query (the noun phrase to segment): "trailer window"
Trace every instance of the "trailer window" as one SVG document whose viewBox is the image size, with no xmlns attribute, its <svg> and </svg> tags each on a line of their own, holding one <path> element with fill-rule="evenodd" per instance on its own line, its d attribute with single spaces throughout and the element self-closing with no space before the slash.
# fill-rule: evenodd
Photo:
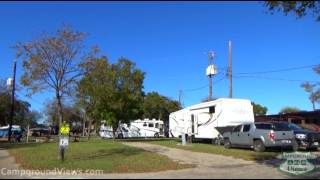
<svg viewBox="0 0 320 180">
<path fill-rule="evenodd" d="M 147 127 L 147 123 L 145 123 L 144 122 L 143 127 Z"/>
<path fill-rule="evenodd" d="M 154 124 L 153 123 L 149 123 L 149 127 L 154 127 Z"/>
<path fill-rule="evenodd" d="M 209 112 L 210 114 L 214 114 L 215 112 L 215 106 L 211 106 L 210 108 L 209 106 Z"/>
<path fill-rule="evenodd" d="M 121 127 L 122 131 L 127 132 L 129 131 L 123 127 L 122 128 Z"/>
<path fill-rule="evenodd" d="M 159 128 L 159 123 L 156 123 L 155 126 L 155 128 Z"/>
</svg>

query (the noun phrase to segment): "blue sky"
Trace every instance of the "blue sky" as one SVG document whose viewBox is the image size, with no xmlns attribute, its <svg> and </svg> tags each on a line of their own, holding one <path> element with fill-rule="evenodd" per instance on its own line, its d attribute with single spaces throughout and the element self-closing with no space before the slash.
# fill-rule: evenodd
<svg viewBox="0 0 320 180">
<path fill-rule="evenodd" d="M 42 2 L 0 2 L 0 20 L 1 24 L 0 35 L 0 78 L 5 79 L 12 75 L 12 61 L 15 56 L 14 51 L 9 47 L 20 41 L 25 42 L 35 37 L 43 31 L 53 32 L 63 24 L 71 24 L 74 29 L 88 33 L 86 46 L 98 45 L 104 54 L 114 63 L 121 55 L 136 62 L 138 68 L 147 73 L 144 84 L 146 92 L 155 91 L 174 99 L 178 99 L 179 89 L 183 90 L 183 104 L 186 106 L 198 103 L 208 95 L 208 80 L 204 73 L 208 62 L 206 53 L 210 50 L 217 52 L 213 62 L 218 66 L 220 74 L 214 77 L 213 95 L 217 97 L 228 97 L 228 80 L 224 79 L 216 83 L 215 82 L 225 76 L 225 71 L 228 64 L 228 39 L 233 41 L 233 71 L 235 76 L 240 73 L 272 70 L 318 64 L 320 56 L 320 22 L 316 22 L 313 17 L 309 16 L 298 20 L 293 16 L 285 16 L 281 13 L 268 14 L 262 2 Z M 268 114 L 278 113 L 284 106 L 294 106 L 304 110 L 313 110 L 307 95 L 300 86 L 301 82 L 282 80 L 274 80 L 258 78 L 234 78 L 234 98 L 245 98 L 268 107 Z M 319 81 L 319 77 L 310 68 L 300 70 L 258 75 L 265 77 L 278 79 Z M 50 93 L 43 93 L 35 95 L 31 99 L 23 97 L 23 92 L 18 92 L 19 97 L 29 101 L 34 109 L 42 111 L 43 103 L 53 97 Z M 17 76 L 22 75 L 21 60 L 18 64 Z"/>
</svg>

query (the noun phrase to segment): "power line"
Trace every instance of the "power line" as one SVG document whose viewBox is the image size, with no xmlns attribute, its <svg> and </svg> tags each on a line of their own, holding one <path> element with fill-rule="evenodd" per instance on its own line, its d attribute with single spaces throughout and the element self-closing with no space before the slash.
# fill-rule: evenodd
<svg viewBox="0 0 320 180">
<path fill-rule="evenodd" d="M 200 90 L 206 88 L 210 86 L 207 84 L 198 88 L 190 89 L 183 90 L 183 92 L 187 92 Z"/>
<path fill-rule="evenodd" d="M 216 84 L 226 79 L 226 77 L 223 77 L 214 82 Z"/>
<path fill-rule="evenodd" d="M 18 93 L 16 94 L 22 96 L 26 97 L 32 101 L 38 104 L 43 106 L 44 104 L 45 103 L 41 103 L 41 102 L 34 99 L 29 96 L 25 96 L 22 94 Z M 76 112 L 69 108 L 68 107 L 68 111 L 77 116 L 79 116 L 79 113 Z"/>
<path fill-rule="evenodd" d="M 247 74 L 261 74 L 274 73 L 279 72 L 294 71 L 296 70 L 307 69 L 315 67 L 320 65 L 318 64 L 314 65 L 310 65 L 306 66 L 295 67 L 282 69 L 272 70 L 267 71 L 253 72 L 237 73 L 236 74 L 246 75 Z"/>
<path fill-rule="evenodd" d="M 29 96 L 26 96 L 17 92 L 17 95 L 21 96 L 26 97 L 32 101 L 40 105 L 43 105 L 43 103 L 42 103 L 38 101 L 37 101 Z"/>
<path fill-rule="evenodd" d="M 233 76 L 236 78 L 254 78 L 259 79 L 274 80 L 284 81 L 293 82 L 310 82 L 317 83 L 317 81 L 300 80 L 295 79 L 291 79 L 277 78 L 270 77 L 258 76 Z"/>
</svg>

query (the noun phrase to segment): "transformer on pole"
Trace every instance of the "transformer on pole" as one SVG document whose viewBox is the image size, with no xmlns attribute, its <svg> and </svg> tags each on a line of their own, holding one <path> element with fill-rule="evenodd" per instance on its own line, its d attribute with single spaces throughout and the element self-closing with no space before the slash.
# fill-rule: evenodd
<svg viewBox="0 0 320 180">
<path fill-rule="evenodd" d="M 212 63 L 213 59 L 215 55 L 216 54 L 212 51 L 211 50 L 208 54 L 208 59 L 209 61 L 208 66 L 206 70 L 206 75 L 208 76 L 209 80 L 210 87 L 209 88 L 209 99 L 207 100 L 211 101 L 213 99 L 212 96 L 212 80 L 213 76 L 217 74 L 218 72 L 217 67 L 213 64 Z"/>
</svg>

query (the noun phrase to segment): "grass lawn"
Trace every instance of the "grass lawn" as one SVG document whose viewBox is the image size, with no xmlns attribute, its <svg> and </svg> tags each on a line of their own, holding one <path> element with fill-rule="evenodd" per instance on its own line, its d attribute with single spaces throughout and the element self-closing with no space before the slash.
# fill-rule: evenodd
<svg viewBox="0 0 320 180">
<path fill-rule="evenodd" d="M 276 158 L 276 156 L 280 153 L 278 152 L 255 152 L 251 150 L 247 149 L 226 149 L 222 146 L 219 146 L 210 144 L 194 143 L 190 145 L 184 146 L 178 145 L 179 142 L 181 145 L 181 142 L 176 140 L 169 140 L 165 141 L 157 141 L 149 142 L 153 144 L 162 145 L 168 147 L 175 148 L 192 151 L 195 152 L 199 152 L 215 154 L 223 155 L 228 156 L 232 156 L 232 157 L 246 160 L 250 160 L 259 161 L 263 160 Z"/>
<path fill-rule="evenodd" d="M 52 170 L 55 168 L 63 168 L 73 170 L 77 169 L 86 170 L 88 169 L 93 170 L 103 170 L 104 173 L 122 173 L 145 172 L 153 172 L 167 170 L 173 170 L 193 167 L 190 165 L 183 165 L 173 161 L 164 156 L 142 150 L 124 145 L 118 142 L 114 142 L 111 140 L 99 140 L 93 139 L 88 142 L 83 142 L 73 143 L 71 142 L 66 152 L 64 163 L 59 160 L 58 143 L 45 143 L 23 144 L 18 144 L 8 145 L 2 144 L 2 147 L 9 149 L 10 154 L 14 156 L 17 162 L 22 165 L 23 168 L 28 169 L 48 170 Z"/>
</svg>

